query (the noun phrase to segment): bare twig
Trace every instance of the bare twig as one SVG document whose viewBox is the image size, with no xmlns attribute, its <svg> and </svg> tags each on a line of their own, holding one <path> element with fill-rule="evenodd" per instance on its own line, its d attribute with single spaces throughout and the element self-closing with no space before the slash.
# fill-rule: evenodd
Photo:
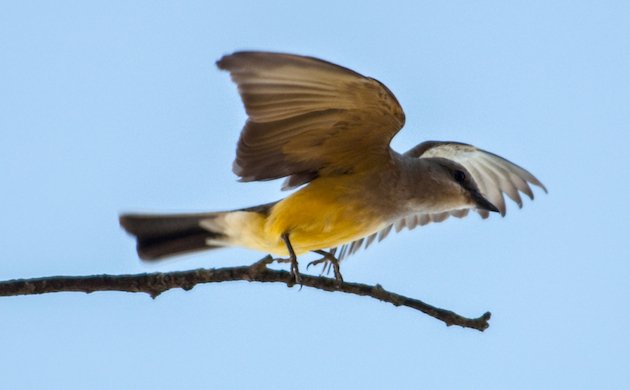
<svg viewBox="0 0 630 390">
<path fill-rule="evenodd" d="M 198 284 L 243 280 L 253 282 L 281 282 L 292 288 L 296 282 L 289 272 L 269 269 L 270 258 L 265 258 L 251 266 L 233 267 L 214 269 L 198 269 L 186 271 L 127 275 L 58 276 L 27 279 L 19 279 L 0 282 L 0 296 L 30 295 L 57 292 L 82 292 L 89 293 L 97 291 L 119 291 L 147 293 L 153 298 L 170 289 L 177 288 L 189 290 Z M 358 283 L 342 282 L 326 277 L 318 277 L 301 274 L 301 285 L 328 291 L 335 291 L 370 297 L 399 306 L 406 306 L 420 311 L 443 322 L 448 326 L 455 325 L 483 331 L 488 327 L 491 314 L 487 312 L 480 317 L 472 319 L 461 316 L 451 311 L 435 307 L 421 301 L 384 290 L 379 284 L 372 286 Z"/>
</svg>

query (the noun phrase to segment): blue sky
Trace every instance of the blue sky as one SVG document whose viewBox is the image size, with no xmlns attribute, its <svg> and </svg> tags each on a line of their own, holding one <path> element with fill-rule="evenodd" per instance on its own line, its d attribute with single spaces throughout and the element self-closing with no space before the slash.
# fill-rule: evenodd
<svg viewBox="0 0 630 390">
<path fill-rule="evenodd" d="M 407 113 L 407 127 L 394 139 L 393 146 L 402 151 L 426 139 L 467 141 L 525 166 L 547 185 L 550 194 L 540 192 L 520 210 L 512 203 L 505 218 L 453 220 L 393 236 L 341 264 L 346 280 L 372 283 L 472 317 L 492 310 L 491 328 L 485 333 L 450 327 L 421 314 L 364 298 L 312 290 L 242 282 L 200 286 L 189 292 L 171 291 L 154 301 L 144 295 L 111 292 L 90 294 L 65 293 L 0 299 L 0 387 L 25 389 L 198 388 L 304 388 L 559 389 L 621 388 L 628 383 L 630 257 L 628 224 L 630 99 L 630 7 L 622 1 L 434 2 L 265 2 L 71 1 L 43 2 L 15 1 L 0 4 L 0 253 L 0 280 L 36 276 L 134 273 L 250 264 L 263 254 L 239 249 L 214 251 L 149 266 L 138 261 L 132 240 L 118 227 L 117 214 L 123 211 L 194 211 L 232 209 L 272 201 L 284 196 L 278 182 L 239 184 L 230 169 L 238 134 L 246 117 L 233 84 L 213 64 L 221 55 L 243 49 L 272 50 L 319 56 L 383 81 L 396 95 Z"/>
</svg>

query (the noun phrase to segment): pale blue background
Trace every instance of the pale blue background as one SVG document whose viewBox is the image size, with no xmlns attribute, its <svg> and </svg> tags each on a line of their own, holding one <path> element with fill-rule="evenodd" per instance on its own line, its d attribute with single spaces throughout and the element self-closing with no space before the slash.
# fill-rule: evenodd
<svg viewBox="0 0 630 390">
<path fill-rule="evenodd" d="M 57 275 L 113 274 L 249 264 L 263 254 L 236 249 L 214 251 L 149 267 L 138 260 L 132 240 L 118 227 L 117 214 L 122 211 L 201 211 L 250 206 L 280 198 L 279 182 L 239 184 L 230 169 L 238 133 L 246 117 L 233 84 L 213 64 L 222 55 L 241 49 L 265 49 L 313 55 L 336 62 L 383 81 L 394 91 L 407 112 L 407 125 L 392 145 L 402 151 L 427 138 L 470 142 L 520 163 L 537 175 L 550 189 L 520 210 L 511 203 L 506 218 L 454 220 L 394 236 L 349 259 L 342 268 L 346 280 L 373 283 L 473 317 L 492 310 L 491 328 L 486 333 L 450 327 L 419 313 L 360 297 L 242 282 L 200 286 L 189 292 L 171 291 L 153 301 L 147 296 L 113 292 L 0 298 L 0 389 L 217 388 L 306 389 L 325 388 L 408 389 L 614 389 L 627 388 L 630 377 L 630 236 L 629 231 L 630 9 L 624 1 L 422 2 L 298 2 L 50 1 L 3 1 L 0 12 L 0 279 Z"/>
</svg>

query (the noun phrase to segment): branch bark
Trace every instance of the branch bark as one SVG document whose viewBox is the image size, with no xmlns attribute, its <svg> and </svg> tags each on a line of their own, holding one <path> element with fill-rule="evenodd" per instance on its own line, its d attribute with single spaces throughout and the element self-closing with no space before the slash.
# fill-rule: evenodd
<svg viewBox="0 0 630 390">
<path fill-rule="evenodd" d="M 98 291 L 117 291 L 146 293 L 155 298 L 165 291 L 175 288 L 181 288 L 188 291 L 198 284 L 243 280 L 253 282 L 272 282 L 285 283 L 289 288 L 295 285 L 294 279 L 289 272 L 266 268 L 271 259 L 265 258 L 249 266 L 233 267 L 214 269 L 198 269 L 186 271 L 124 275 L 58 276 L 38 278 L 9 280 L 0 282 L 0 296 L 32 295 L 56 292 L 81 292 L 90 293 Z M 301 274 L 301 285 L 331 292 L 335 291 L 369 297 L 398 306 L 405 306 L 422 312 L 443 322 L 448 326 L 456 325 L 481 331 L 488 329 L 491 313 L 487 312 L 478 318 L 466 318 L 454 312 L 436 307 L 417 299 L 411 298 L 385 290 L 378 284 L 373 286 L 359 283 L 342 282 L 326 277 Z"/>
</svg>

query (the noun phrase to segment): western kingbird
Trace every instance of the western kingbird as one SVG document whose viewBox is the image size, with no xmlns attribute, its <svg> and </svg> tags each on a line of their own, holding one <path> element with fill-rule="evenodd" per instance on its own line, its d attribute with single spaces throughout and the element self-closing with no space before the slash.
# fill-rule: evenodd
<svg viewBox="0 0 630 390">
<path fill-rule="evenodd" d="M 272 203 L 232 211 L 171 215 L 124 214 L 120 216 L 121 226 L 137 238 L 137 252 L 143 260 L 154 260 L 187 252 L 229 246 L 239 246 L 289 258 L 293 275 L 298 280 L 297 256 L 309 252 L 324 254 L 323 260 L 335 264 L 335 275 L 339 280 L 338 260 L 373 242 L 376 238 L 383 239 L 393 228 L 397 231 L 444 220 L 450 216 L 462 218 L 475 209 L 485 220 L 491 211 L 506 215 L 504 193 L 521 207 L 522 203 L 519 191 L 533 199 L 532 184 L 546 190 L 543 184 L 525 169 L 497 155 L 464 143 L 431 141 L 421 143 L 402 155 L 390 148 L 390 141 L 404 125 L 405 115 L 395 96 L 383 83 L 351 70 L 317 58 L 269 52 L 237 52 L 220 59 L 217 64 L 220 69 L 228 71 L 238 87 L 248 118 L 240 136 L 232 169 L 244 182 L 286 178 L 282 189 L 300 188 L 285 198 Z"/>
</svg>

